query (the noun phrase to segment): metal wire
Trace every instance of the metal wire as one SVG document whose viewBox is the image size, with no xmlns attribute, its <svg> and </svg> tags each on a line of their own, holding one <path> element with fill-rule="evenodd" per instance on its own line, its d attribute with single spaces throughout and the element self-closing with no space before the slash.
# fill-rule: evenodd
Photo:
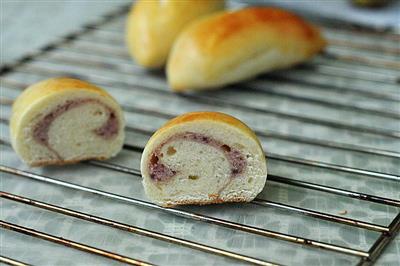
<svg viewBox="0 0 400 266">
<path fill-rule="evenodd" d="M 375 231 L 380 232 L 389 232 L 390 230 L 388 227 L 370 223 L 364 222 L 359 220 L 351 219 L 343 217 L 325 213 L 315 211 L 311 210 L 284 204 L 261 199 L 256 199 L 251 202 L 258 205 L 278 208 L 286 210 L 316 218 L 321 219 L 332 222 L 340 223 L 356 227 Z"/>
<path fill-rule="evenodd" d="M 354 55 L 336 54 L 326 52 L 324 55 L 326 57 L 335 60 L 345 61 L 346 62 L 356 64 L 364 64 L 381 68 L 386 68 L 391 69 L 400 70 L 400 63 L 396 61 L 386 60 L 372 59 Z"/>
<path fill-rule="evenodd" d="M 360 88 L 356 87 L 345 87 L 337 85 L 331 83 L 329 84 L 325 81 L 318 81 L 302 79 L 300 75 L 298 76 L 293 75 L 292 76 L 290 72 L 285 74 L 278 72 L 267 75 L 269 78 L 275 81 L 280 82 L 285 82 L 291 84 L 295 84 L 303 86 L 306 86 L 311 88 L 332 90 L 345 93 L 352 92 L 356 93 L 363 96 L 369 97 L 373 99 L 378 99 L 388 101 L 399 101 L 400 97 L 394 93 L 381 92 L 381 91 L 366 90 L 360 86 Z"/>
<path fill-rule="evenodd" d="M 80 250 L 97 255 L 101 256 L 128 264 L 133 265 L 146 266 L 155 265 L 128 257 L 119 254 L 104 250 L 70 240 L 52 235 L 29 228 L 18 225 L 1 220 L 0 221 L 0 227 L 9 230 L 21 233 L 27 235 L 39 238 L 69 247 Z"/>
<path fill-rule="evenodd" d="M 315 65 L 307 64 L 304 65 L 300 68 L 293 71 L 297 71 L 301 70 L 320 74 L 328 76 L 358 79 L 367 81 L 378 82 L 390 85 L 397 83 L 397 76 L 393 74 L 378 73 L 365 70 L 355 70 L 349 67 L 349 69 L 334 65 L 330 65 L 325 62 L 315 60 L 319 63 Z M 102 59 L 104 55 L 93 53 L 88 54 L 76 49 L 72 46 L 67 48 L 59 47 L 52 55 L 49 59 L 54 59 L 63 64 L 76 64 L 75 60 L 81 57 L 90 55 L 90 58 L 86 58 L 82 66 L 88 66 L 101 69 L 101 66 L 106 66 L 123 70 L 141 69 L 135 65 L 129 64 L 129 61 L 121 60 L 110 63 L 105 63 Z M 39 61 L 44 59 L 38 58 Z M 112 40 L 113 44 L 116 41 Z M 96 39 L 92 40 L 96 42 Z"/>
<path fill-rule="evenodd" d="M 370 195 L 364 193 L 360 193 L 332 187 L 315 184 L 308 182 L 297 180 L 287 178 L 274 175 L 268 175 L 269 179 L 270 180 L 281 183 L 303 187 L 308 189 L 312 189 L 321 191 L 334 194 L 340 195 L 367 201 L 398 207 L 400 207 L 400 200 L 391 199 L 387 198 Z"/>
<path fill-rule="evenodd" d="M 330 19 L 323 18 L 323 19 L 319 18 L 318 20 L 323 26 L 323 27 L 329 31 L 343 33 L 345 37 L 353 34 L 357 34 L 359 36 L 366 36 L 370 38 L 374 38 L 378 40 L 384 40 L 391 41 L 395 44 L 396 42 L 400 40 L 400 36 L 398 33 L 394 33 L 394 29 L 390 29 L 374 28 L 370 26 L 364 27 L 358 24 L 352 24 L 346 21 L 338 20 L 332 23 L 331 24 Z M 354 38 L 351 40 L 354 41 Z"/>
<path fill-rule="evenodd" d="M 282 92 L 274 91 L 269 89 L 265 85 L 263 90 L 253 87 L 250 82 L 249 85 L 245 84 L 240 85 L 241 89 L 245 88 L 251 90 L 255 92 L 260 92 L 265 93 L 267 89 L 268 95 L 278 96 L 312 103 L 325 106 L 328 106 L 341 109 L 350 110 L 373 115 L 377 115 L 385 117 L 400 119 L 400 112 L 377 110 L 355 105 L 337 103 L 337 102 L 324 99 L 316 99 L 308 97 L 300 96 Z M 68 58 L 51 57 L 51 58 L 42 59 L 40 58 L 35 61 L 38 62 L 49 63 L 59 65 L 59 64 L 77 66 L 91 69 L 96 68 L 104 71 L 118 65 L 110 63 L 106 64 L 102 63 L 96 63 L 92 61 L 88 60 L 84 62 L 78 59 Z M 128 76 L 137 76 L 135 73 L 129 70 L 119 69 L 118 73 Z"/>
<path fill-rule="evenodd" d="M 382 252 L 391 241 L 400 231 L 400 213 L 399 213 L 389 226 L 390 230 L 391 231 L 387 234 L 381 234 L 377 241 L 373 245 L 368 252 L 371 255 L 367 258 L 364 258 L 360 260 L 359 266 L 368 266 L 373 264 L 378 258 L 381 254 Z"/>
<path fill-rule="evenodd" d="M 400 200 L 391 199 L 372 195 L 368 194 L 362 193 L 341 189 L 331 187 L 312 183 L 280 176 L 268 174 L 268 179 L 275 182 L 301 187 L 309 189 L 322 191 L 328 193 L 349 197 L 381 204 L 390 205 L 396 207 L 400 207 Z M 97 161 L 90 161 L 91 164 L 130 174 L 141 176 L 140 170 L 113 164 L 107 162 Z"/>
<path fill-rule="evenodd" d="M 190 101 L 203 102 L 209 104 L 215 104 L 220 106 L 231 107 L 241 110 L 257 113 L 276 116 L 311 124 L 316 124 L 326 126 L 331 128 L 355 131 L 356 132 L 366 133 L 398 139 L 400 139 L 400 133 L 399 131 L 362 125 L 354 125 L 332 120 L 326 120 L 301 114 L 293 114 L 274 110 L 267 107 L 265 108 L 260 108 L 247 105 L 244 105 L 221 99 L 216 99 L 210 96 L 185 94 L 180 96 Z M 49 67 L 50 68 L 40 67 L 31 65 L 28 67 L 24 67 L 18 68 L 15 72 L 44 75 L 47 76 L 73 76 L 93 82 L 100 81 L 113 82 L 111 83 L 102 83 L 106 86 L 112 86 L 112 83 L 118 83 L 118 87 L 128 87 L 131 89 L 137 89 L 137 87 L 144 87 L 143 84 L 121 81 L 111 77 L 90 73 L 76 75 L 62 71 L 55 70 Z M 171 94 L 171 92 L 167 91 L 156 90 L 152 87 L 145 87 L 164 94 Z"/>
<path fill-rule="evenodd" d="M 265 266 L 278 265 L 275 264 L 247 256 L 201 244 L 186 240 L 167 235 L 130 225 L 121 223 L 97 216 L 91 215 L 54 205 L 9 193 L 1 191 L 0 193 L 0 197 L 15 201 L 40 208 L 59 213 L 91 222 L 115 228 L 132 233 L 176 244 L 195 249 L 205 252 L 226 257 L 248 263 Z"/>
<path fill-rule="evenodd" d="M 352 66 L 348 64 L 341 64 L 344 62 L 338 61 L 334 61 L 329 57 L 333 57 L 336 55 L 327 55 L 316 57 L 314 64 L 304 64 L 302 69 L 306 70 L 312 68 L 312 73 L 319 76 L 332 77 L 361 80 L 374 82 L 378 82 L 381 84 L 396 84 L 397 80 L 396 70 L 391 70 L 389 69 L 385 72 L 380 73 L 372 70 L 369 65 L 363 65 L 361 66 L 357 65 L 357 69 L 352 68 Z M 114 37 L 108 41 L 102 41 L 94 42 L 97 39 L 77 37 L 73 43 L 66 43 L 56 49 L 62 51 L 72 51 L 76 53 L 83 53 L 86 55 L 92 55 L 103 56 L 111 54 L 116 60 L 124 62 L 129 62 L 129 57 L 124 46 L 115 45 L 115 39 Z M 289 72 L 293 72 L 293 70 L 289 70 Z"/>
<path fill-rule="evenodd" d="M 319 87 L 316 89 L 321 89 L 321 87 L 325 87 L 326 89 L 346 92 L 349 91 L 353 91 L 366 96 L 372 97 L 378 99 L 382 99 L 392 101 L 398 100 L 400 99 L 396 93 L 388 94 L 375 90 L 369 91 L 359 88 L 349 86 L 345 87 L 340 87 L 330 84 L 325 84 L 315 83 L 291 76 L 289 71 L 283 75 L 278 72 L 273 74 L 268 75 L 269 78 L 276 76 L 280 78 L 276 81 L 281 81 L 285 80 L 288 82 L 293 81 L 297 84 L 304 84 L 312 88 L 317 85 Z M 61 51 L 66 52 L 70 55 L 76 55 L 85 56 L 89 55 L 94 56 L 101 58 L 100 63 L 101 64 L 112 69 L 121 69 L 121 67 L 127 67 L 131 68 L 136 66 L 131 64 L 131 61 L 124 57 L 117 60 L 112 59 L 118 63 L 114 65 L 110 62 L 104 63 L 104 59 L 110 60 L 104 53 L 99 53 L 92 49 L 82 50 L 82 48 L 78 48 L 78 49 L 73 46 L 66 47 L 58 46 L 56 51 Z M 395 76 L 386 78 L 391 79 L 396 83 L 398 82 L 399 78 Z M 373 76 L 377 74 L 373 72 L 367 74 L 370 76 Z M 81 62 L 83 66 L 88 65 L 84 62 Z M 313 61 L 319 62 L 318 57 Z M 345 69 L 346 71 L 350 71 L 354 68 L 349 69 Z M 81 61 L 81 57 L 77 60 Z M 311 72 L 312 73 L 315 77 L 315 73 Z M 94 67 L 93 64 L 88 63 Z"/>
<path fill-rule="evenodd" d="M 381 178 L 396 181 L 400 181 L 400 176 L 389 174 L 360 169 L 337 165 L 321 162 L 309 160 L 302 159 L 288 156 L 284 156 L 268 153 L 268 158 L 273 160 L 284 161 L 292 163 L 305 165 L 309 166 L 318 167 L 325 169 L 338 171 L 355 174 L 360 174 L 368 176 L 377 178 Z M 134 128 L 128 126 L 126 131 L 132 131 L 144 134 L 145 135 L 149 135 L 153 132 L 145 130 Z M 139 151 L 143 148 L 125 144 L 123 148 L 130 150 Z M 8 123 L 8 120 L 0 118 L 0 123 Z M 8 142 L 4 140 L 0 140 L 3 144 Z"/>
<path fill-rule="evenodd" d="M 343 78 L 377 82 L 389 85 L 398 83 L 397 71 L 393 70 L 386 70 L 383 72 L 377 71 L 377 69 L 367 65 L 357 65 L 357 70 L 352 66 L 339 61 L 333 61 L 327 58 L 318 56 L 313 60 L 312 64 L 308 63 L 303 64 L 302 67 L 306 70 L 314 70 L 311 73 L 315 75 L 320 76 Z M 57 53 L 66 54 L 81 55 L 99 58 L 105 58 L 107 54 L 101 53 L 97 50 L 92 50 L 88 47 L 81 44 L 80 46 L 70 45 L 59 46 L 54 52 L 55 56 Z M 119 63 L 119 67 L 129 64 L 129 68 L 140 68 L 139 66 L 133 65 L 125 53 L 125 56 L 112 57 L 112 61 Z M 115 37 L 111 37 L 109 41 L 104 41 L 103 37 L 103 43 L 107 43 L 115 45 Z M 95 43 L 95 39 L 87 38 L 86 40 L 91 40 Z M 350 87 L 344 89 L 348 90 L 353 89 Z M 349 73 L 355 74 L 350 77 Z M 288 70 L 289 73 L 294 71 L 292 70 Z M 328 73 L 327 68 L 331 70 Z M 120 50 L 118 54 L 122 53 Z"/>
<path fill-rule="evenodd" d="M 395 56 L 400 56 L 400 49 L 396 47 L 384 46 L 380 45 L 355 42 L 341 38 L 330 36 L 325 36 L 328 42 L 330 47 L 343 48 L 351 48 L 360 50 L 364 50 L 377 53 L 389 54 Z M 104 31 L 102 27 L 94 27 L 95 33 L 90 36 L 85 35 L 79 36 L 79 39 L 89 41 L 93 41 L 107 44 L 112 45 L 119 47 L 124 47 L 124 41 L 123 36 L 121 30 L 120 32 L 116 31 L 119 28 L 108 28 Z M 387 82 L 389 80 L 382 80 L 383 82 Z M 117 26 L 121 28 L 121 25 Z"/>
<path fill-rule="evenodd" d="M 396 84 L 396 76 L 389 73 L 377 73 L 366 69 L 362 70 L 355 70 L 347 66 L 330 64 L 330 61 L 319 62 L 316 64 L 308 64 L 303 65 L 303 69 L 306 65 L 307 69 L 312 68 L 314 74 L 318 74 L 322 76 L 347 78 L 356 79 L 375 82 L 379 82 L 383 84 Z M 92 54 L 96 55 L 97 54 L 104 50 L 110 51 L 120 59 L 120 60 L 127 61 L 128 56 L 122 41 L 121 44 L 116 43 L 114 35 L 111 39 L 103 38 L 83 36 L 77 38 L 73 45 L 70 44 L 59 48 L 59 49 L 68 51 L 71 50 L 78 52 L 89 48 L 88 46 L 92 47 L 95 42 L 95 49 L 87 53 L 85 51 L 85 55 Z M 78 50 L 73 49 L 78 44 Z M 123 39 L 121 35 L 118 39 Z"/>
<path fill-rule="evenodd" d="M 264 206 L 274 207 L 299 213 L 310 216 L 316 218 L 323 219 L 329 221 L 345 224 L 361 228 L 381 232 L 389 232 L 389 228 L 387 227 L 356 220 L 346 218 L 324 213 L 314 211 L 297 207 L 287 205 L 262 199 L 257 198 L 249 204 L 255 204 L 259 205 Z M 89 161 L 88 163 L 92 165 L 98 166 L 117 171 L 130 174 L 141 177 L 140 170 L 131 168 L 102 161 Z M 363 194 L 356 197 L 352 195 L 356 194 L 360 194 L 355 192 L 348 192 L 352 197 L 357 198 L 363 198 L 368 201 L 370 201 L 369 198 L 375 196 Z M 347 191 L 340 190 L 340 193 L 336 193 L 336 189 L 335 191 L 330 193 L 348 196 L 348 195 L 343 193 Z M 394 206 L 400 206 L 400 201 L 396 201 Z M 386 201 L 378 203 L 386 204 Z M 276 181 L 273 175 L 272 180 Z M 267 178 L 271 179 L 271 175 Z M 329 189 L 329 187 L 324 187 Z"/>
<path fill-rule="evenodd" d="M 264 137 L 279 139 L 308 144 L 331 148 L 339 149 L 362 153 L 366 153 L 375 155 L 384 156 L 395 158 L 400 158 L 400 153 L 394 151 L 378 149 L 370 147 L 366 147 L 358 145 L 337 142 L 326 140 L 321 140 L 294 135 L 278 132 L 271 130 L 266 131 L 254 130 L 257 135 Z M 1 79 L 3 86 L 7 87 L 21 90 L 29 85 L 25 84 L 8 79 Z M 140 113 L 140 114 L 149 113 L 155 114 L 155 111 L 147 109 L 134 107 L 132 106 L 121 105 L 125 112 Z M 162 112 L 157 112 L 157 115 L 161 115 L 163 118 L 170 119 L 176 115 L 170 113 Z M 140 89 L 143 87 L 136 86 L 135 91 Z M 134 128 L 128 126 L 127 129 L 130 130 Z M 143 88 L 143 90 L 148 91 L 148 88 Z M 113 88 L 114 86 L 108 86 Z M 138 130 L 143 130 L 141 129 L 135 129 Z"/>
<path fill-rule="evenodd" d="M 400 63 L 394 60 L 390 59 L 382 59 L 381 60 L 382 56 L 376 58 L 376 54 L 366 51 L 361 52 L 370 57 L 363 57 L 356 55 L 351 55 L 344 53 L 339 49 L 334 50 L 326 51 L 320 56 L 341 61 L 352 64 L 356 64 L 363 63 L 367 65 L 382 68 L 393 69 L 395 70 L 400 69 Z M 96 45 L 92 42 L 82 38 L 78 38 L 76 43 L 78 44 L 80 48 L 85 49 L 89 47 L 94 47 L 95 51 L 100 52 L 105 52 L 110 53 L 114 56 L 122 58 L 127 58 L 128 55 L 126 51 L 123 46 L 106 43 L 96 43 Z M 121 36 L 123 36 L 124 32 L 120 32 Z"/>
<path fill-rule="evenodd" d="M 155 209 L 186 218 L 217 225 L 261 236 L 273 238 L 289 242 L 316 248 L 320 248 L 345 254 L 366 257 L 370 256 L 367 252 L 355 249 L 317 241 L 282 233 L 280 233 L 264 229 L 237 223 L 196 213 L 173 208 L 165 208 L 149 202 L 127 197 L 104 191 L 87 187 L 57 179 L 40 175 L 30 172 L 20 170 L 2 165 L 0 165 L 0 171 L 7 173 L 32 179 L 40 181 L 91 193 L 122 201 L 139 206 Z"/>
<path fill-rule="evenodd" d="M 0 262 L 10 265 L 15 266 L 28 266 L 31 264 L 27 264 L 23 262 L 7 257 L 3 256 L 0 256 Z"/>
<path fill-rule="evenodd" d="M 370 44 L 356 43 L 346 40 L 328 38 L 328 41 L 330 45 L 334 45 L 343 47 L 349 47 L 357 49 L 363 49 L 371 51 L 387 53 L 388 54 L 399 55 L 400 53 L 400 49 L 395 47 L 387 47 L 376 45 Z"/>
<path fill-rule="evenodd" d="M 75 43 L 80 49 L 80 51 L 84 51 L 86 55 L 89 54 L 93 51 L 98 53 L 99 52 L 110 52 L 117 56 L 122 60 L 128 61 L 127 54 L 123 44 L 123 32 L 117 33 L 113 30 L 112 31 L 108 30 L 94 28 L 96 34 L 104 35 L 105 32 L 108 38 L 103 37 L 99 39 L 97 35 L 93 38 L 83 35 L 77 36 L 75 39 Z M 383 77 L 377 80 L 384 83 L 389 82 L 396 82 L 395 76 L 388 76 L 388 73 L 382 73 Z M 373 77 L 380 76 L 374 71 L 368 71 L 371 76 L 363 75 L 364 79 L 373 81 Z M 336 66 L 336 71 L 342 68 L 347 70 L 351 72 L 358 71 L 348 67 L 348 63 L 344 65 Z M 327 72 L 322 70 L 322 74 L 330 75 L 335 75 L 335 71 Z M 57 47 L 57 49 L 63 49 L 66 47 L 71 47 L 71 44 L 67 43 L 67 44 L 63 46 Z M 345 76 L 349 77 L 347 72 L 341 71 L 339 76 Z M 314 69 L 316 67 L 317 73 L 320 66 L 319 63 L 313 65 Z M 324 60 L 326 64 L 330 64 L 337 61 L 327 60 L 329 61 Z M 368 66 L 362 65 L 357 67 L 359 67 L 368 69 Z M 352 76 L 353 80 L 354 79 L 360 78 L 356 76 Z M 345 46 L 340 49 L 347 48 L 349 47 Z M 391 63 L 397 63 L 395 60 Z"/>
<path fill-rule="evenodd" d="M 377 172 L 369 170 L 361 169 L 339 165 L 316 161 L 299 158 L 288 156 L 279 155 L 271 153 L 268 153 L 268 158 L 270 159 L 298 164 L 326 169 L 354 174 L 369 176 L 370 177 L 386 179 L 396 181 L 400 181 L 400 176 L 392 174 L 386 173 Z M 126 130 L 140 133 L 149 136 L 154 132 L 128 126 L 127 125 Z M 125 149 L 137 151 L 137 150 L 142 151 L 142 147 L 133 146 L 126 144 L 122 147 Z M 0 117 L 0 122 L 5 123 L 10 122 L 6 119 L 1 119 Z M 0 141 L 5 142 L 5 139 Z"/>
<path fill-rule="evenodd" d="M 354 226 L 360 228 L 380 232 L 389 232 L 389 228 L 385 226 L 365 222 L 358 220 L 342 217 L 330 214 L 323 213 L 311 210 L 293 206 L 258 198 L 249 203 L 267 207 L 272 207 L 294 212 L 300 214 L 306 215 L 312 217 L 329 221 L 339 223 L 345 224 L 350 226 Z M 92 160 L 85 163 L 124 173 L 133 175 L 141 178 L 140 170 L 132 168 L 103 161 L 98 161 Z M 0 144 L 10 146 L 10 144 L 5 141 L 0 139 Z M 371 195 L 362 195 L 367 198 L 375 197 Z M 356 192 L 351 192 L 349 193 L 353 194 Z M 336 193 L 342 195 L 341 193 Z"/>
</svg>

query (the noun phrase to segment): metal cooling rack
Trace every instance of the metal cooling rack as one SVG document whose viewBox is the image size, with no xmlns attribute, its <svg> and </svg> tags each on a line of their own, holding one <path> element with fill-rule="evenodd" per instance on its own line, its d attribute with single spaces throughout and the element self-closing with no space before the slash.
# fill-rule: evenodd
<svg viewBox="0 0 400 266">
<path fill-rule="evenodd" d="M 85 252 L 98 255 L 112 260 L 99 260 L 96 256 L 87 258 L 86 262 L 111 265 L 113 261 L 136 265 L 169 264 L 179 265 L 200 264 L 255 264 L 262 265 L 293 264 L 368 265 L 373 264 L 400 230 L 400 178 L 399 83 L 400 35 L 389 32 L 380 32 L 332 21 L 314 19 L 321 25 L 330 44 L 326 52 L 308 63 L 291 70 L 276 72 L 223 90 L 195 94 L 177 95 L 169 91 L 163 73 L 146 71 L 132 62 L 125 49 L 123 39 L 123 23 L 128 7 L 124 7 L 18 61 L 1 69 L 1 101 L 2 201 L 2 251 L 0 262 L 12 265 L 27 265 L 35 261 L 26 248 L 34 250 L 38 238 Z M 218 110 L 233 114 L 254 128 L 267 152 L 270 171 L 266 191 L 251 203 L 201 207 L 163 208 L 148 202 L 141 191 L 138 159 L 147 139 L 156 128 L 170 118 L 184 112 L 199 109 Z M 110 161 L 89 161 L 78 166 L 43 169 L 28 169 L 20 162 L 9 146 L 8 123 L 12 101 L 29 83 L 55 76 L 71 76 L 92 82 L 107 89 L 122 104 L 127 120 L 127 142 L 121 155 Z M 69 234 L 63 231 L 64 220 L 55 223 L 55 231 L 36 223 L 24 226 L 5 215 L 7 206 L 14 209 L 29 208 L 35 217 L 35 207 L 48 211 L 40 214 L 58 220 L 69 216 L 75 224 Z M 91 224 L 97 224 L 95 231 L 99 228 L 112 227 L 111 235 L 117 235 L 122 243 L 134 233 L 143 249 L 122 249 L 93 240 L 79 239 L 73 232 L 83 233 Z M 57 245 L 47 245 L 48 253 L 45 262 L 70 251 Z M 108 176 L 132 183 L 119 185 L 118 192 L 110 192 L 107 185 Z M 351 235 L 357 232 L 365 241 L 345 242 L 343 234 L 336 237 L 337 232 Z M 68 256 L 67 263 L 85 264 L 81 251 Z M 12 231 L 28 236 L 16 244 L 7 246 L 7 239 L 13 239 Z M 106 203 L 103 207 L 86 211 L 84 200 Z M 277 216 L 281 220 L 279 226 L 256 221 Z M 316 206 L 306 207 L 304 196 L 311 197 Z M 300 224 L 291 229 L 281 226 L 296 220 Z M 136 194 L 124 189 L 133 185 L 136 179 Z M 107 206 L 113 206 L 120 212 L 106 213 Z M 235 237 L 248 243 L 235 245 Z M 165 257 L 151 257 L 163 250 Z M 34 219 L 30 217 L 22 219 L 24 225 Z M 168 257 L 168 253 L 178 254 L 179 259 Z M 176 230 L 162 230 L 172 224 Z M 78 198 L 73 204 L 64 200 Z M 319 200 L 330 206 L 318 206 Z M 158 219 L 163 225 L 151 225 Z M 160 242 L 146 242 L 146 239 L 155 239 Z M 353 209 L 338 212 L 341 207 Z M 164 249 L 163 242 L 171 243 Z M 320 235 L 312 234 L 317 228 Z M 47 191 L 48 197 L 39 191 Z M 185 235 L 188 226 L 191 231 Z M 54 193 L 62 197 L 58 200 Z"/>
</svg>

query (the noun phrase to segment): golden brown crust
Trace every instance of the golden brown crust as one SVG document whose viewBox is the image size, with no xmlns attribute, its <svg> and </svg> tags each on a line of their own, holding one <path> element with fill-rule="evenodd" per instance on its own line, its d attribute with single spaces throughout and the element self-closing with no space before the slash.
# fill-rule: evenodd
<svg viewBox="0 0 400 266">
<path fill-rule="evenodd" d="M 20 100 L 26 97 L 31 99 L 43 96 L 52 93 L 56 93 L 60 91 L 67 90 L 76 90 L 83 89 L 91 91 L 99 94 L 105 96 L 111 97 L 106 91 L 94 85 L 87 82 L 71 78 L 63 77 L 56 77 L 58 78 L 53 78 L 41 81 L 30 86 L 26 89 L 24 91 L 18 98 L 15 104 Z"/>
<path fill-rule="evenodd" d="M 91 91 L 100 95 L 106 97 L 116 103 L 112 96 L 102 89 L 98 87 L 87 82 L 75 79 L 62 77 L 53 78 L 41 81 L 30 86 L 23 91 L 18 97 L 15 101 L 12 107 L 12 116 L 10 122 L 11 135 L 14 135 L 16 131 L 17 123 L 20 119 L 20 116 L 23 115 L 23 111 L 35 101 L 41 99 L 42 97 L 62 91 L 69 90 L 82 90 Z"/>
<path fill-rule="evenodd" d="M 238 119 L 232 116 L 219 112 L 201 111 L 196 112 L 191 112 L 180 115 L 170 120 L 166 123 L 153 134 L 146 145 L 146 147 L 151 145 L 152 141 L 157 139 L 158 136 L 172 127 L 184 123 L 196 121 L 201 120 L 208 120 L 212 121 L 225 123 L 231 126 L 233 126 L 239 129 L 257 142 L 261 150 L 263 150 L 262 146 L 257 136 L 252 129 L 251 129 L 244 123 Z"/>
<path fill-rule="evenodd" d="M 194 41 L 203 52 L 212 54 L 220 51 L 221 43 L 226 42 L 233 38 L 237 37 L 244 33 L 250 29 L 276 33 L 285 38 L 301 41 L 310 42 L 309 53 L 311 55 L 320 50 L 326 45 L 326 41 L 322 38 L 318 29 L 298 16 L 289 12 L 278 8 L 262 7 L 252 7 L 237 11 L 221 13 L 205 19 L 198 23 L 199 27 L 193 27 L 191 33 Z M 237 46 L 232 48 L 239 49 Z M 249 41 L 244 39 L 243 41 Z"/>
<path fill-rule="evenodd" d="M 275 8 L 254 7 L 235 11 L 222 12 L 202 18 L 191 24 L 180 34 L 175 43 L 168 60 L 167 71 L 168 82 L 173 91 L 197 90 L 215 88 L 247 79 L 263 72 L 284 68 L 303 62 L 322 50 L 326 46 L 326 42 L 316 27 L 297 16 L 287 11 Z"/>
<path fill-rule="evenodd" d="M 152 139 L 157 137 L 161 133 L 176 125 L 183 123 L 196 121 L 199 120 L 209 120 L 218 122 L 222 122 L 238 128 L 246 134 L 255 140 L 261 148 L 261 145 L 256 135 L 248 126 L 238 119 L 226 114 L 218 112 L 201 111 L 199 112 L 190 112 L 176 117 L 170 120 L 159 129 L 156 132 L 151 138 Z"/>
</svg>

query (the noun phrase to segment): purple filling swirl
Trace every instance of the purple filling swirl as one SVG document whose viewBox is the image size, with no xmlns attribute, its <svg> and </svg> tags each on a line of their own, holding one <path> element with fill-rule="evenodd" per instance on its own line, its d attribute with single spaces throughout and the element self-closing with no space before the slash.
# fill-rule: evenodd
<svg viewBox="0 0 400 266">
<path fill-rule="evenodd" d="M 247 163 L 245 158 L 239 150 L 232 148 L 225 144 L 219 141 L 207 136 L 203 134 L 195 133 L 191 132 L 187 132 L 182 134 L 176 135 L 168 139 L 158 147 L 155 150 L 152 154 L 149 164 L 149 168 L 150 176 L 153 180 L 158 181 L 165 181 L 174 176 L 177 172 L 171 169 L 167 166 L 160 162 L 161 152 L 162 147 L 168 143 L 175 140 L 181 139 L 195 142 L 211 146 L 223 152 L 231 166 L 231 178 L 233 178 L 243 173 L 243 172 L 246 167 Z"/>
<path fill-rule="evenodd" d="M 51 124 L 60 116 L 64 113 L 70 110 L 83 105 L 90 103 L 96 103 L 101 105 L 107 109 L 109 114 L 107 120 L 101 127 L 94 130 L 95 134 L 105 139 L 110 139 L 117 135 L 119 128 L 119 122 L 114 111 L 106 105 L 95 99 L 79 99 L 75 100 L 68 100 L 63 104 L 58 106 L 48 114 L 43 117 L 40 121 L 36 123 L 33 129 L 33 136 L 35 140 L 41 144 L 46 146 L 52 151 L 60 158 L 59 154 L 50 147 L 48 142 L 49 138 L 48 134 Z"/>
</svg>

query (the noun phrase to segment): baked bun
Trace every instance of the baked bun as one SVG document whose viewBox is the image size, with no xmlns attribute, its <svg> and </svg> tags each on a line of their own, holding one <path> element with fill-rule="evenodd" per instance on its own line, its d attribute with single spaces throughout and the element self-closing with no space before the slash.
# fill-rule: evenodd
<svg viewBox="0 0 400 266">
<path fill-rule="evenodd" d="M 214 88 L 240 81 L 264 72 L 288 67 L 306 60 L 323 49 L 326 43 L 317 28 L 291 13 L 277 8 L 270 8 L 256 7 L 243 9 L 238 11 L 224 12 L 205 17 L 191 24 L 179 35 L 171 51 L 167 66 L 167 76 L 170 87 L 175 91 L 196 90 Z"/>
<path fill-rule="evenodd" d="M 157 131 L 150 139 L 143 152 L 141 162 L 141 171 L 143 178 L 143 183 L 146 195 L 156 204 L 164 206 L 170 206 L 190 204 L 207 204 L 229 202 L 245 202 L 253 200 L 262 190 L 266 181 L 267 172 L 265 156 L 262 148 L 254 132 L 240 121 L 228 115 L 214 112 L 195 112 L 185 114 L 174 118 Z"/>
<path fill-rule="evenodd" d="M 39 166 L 57 164 L 67 164 L 89 159 L 106 159 L 117 154 L 122 147 L 124 139 L 124 121 L 123 114 L 119 105 L 107 92 L 86 82 L 68 78 L 54 78 L 37 83 L 27 88 L 14 102 L 10 122 L 10 130 L 12 146 L 19 156 L 28 164 L 32 166 Z"/>
<path fill-rule="evenodd" d="M 138 0 L 132 8 L 128 18 L 126 32 L 126 39 L 129 50 L 131 54 L 138 64 L 151 68 L 155 68 L 164 66 L 173 43 L 181 30 L 190 22 L 204 15 L 223 9 L 224 5 L 224 1 L 220 0 L 187 0 L 183 1 L 169 0 Z"/>
</svg>

